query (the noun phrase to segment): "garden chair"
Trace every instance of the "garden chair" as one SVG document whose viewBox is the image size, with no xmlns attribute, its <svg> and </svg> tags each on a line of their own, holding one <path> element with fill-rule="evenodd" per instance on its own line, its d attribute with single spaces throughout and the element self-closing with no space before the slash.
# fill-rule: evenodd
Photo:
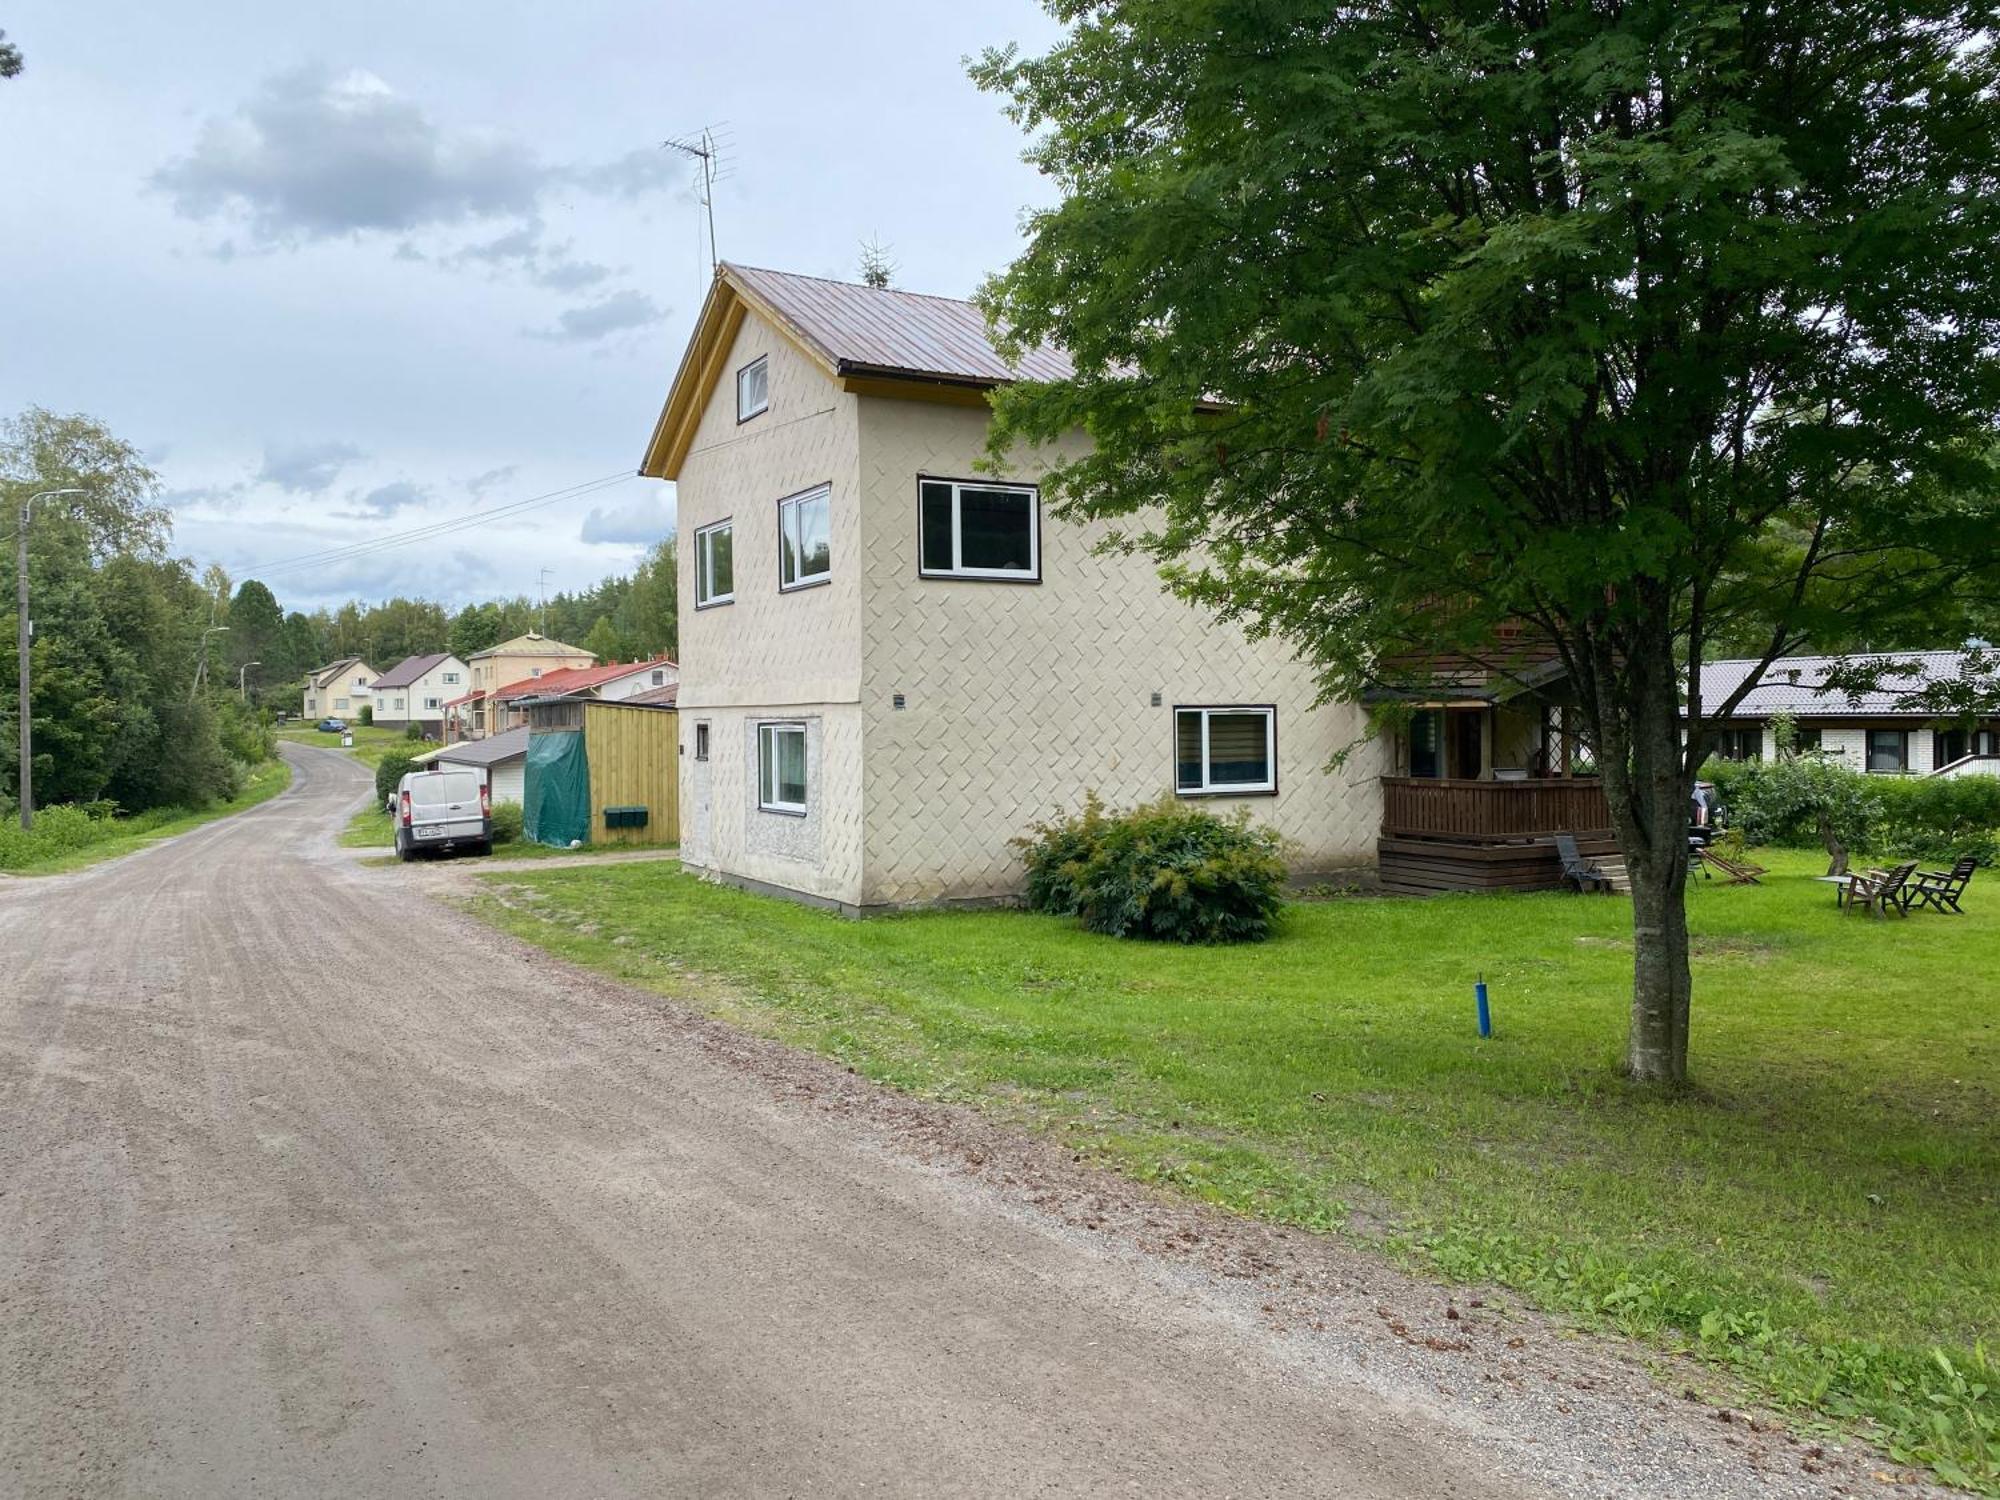
<svg viewBox="0 0 2000 1500">
<path fill-rule="evenodd" d="M 1552 837 L 1562 868 L 1563 879 L 1574 884 L 1579 894 L 1595 888 L 1611 894 L 1613 887 L 1612 881 L 1602 868 L 1582 856 L 1572 834 L 1558 833 Z"/>
<path fill-rule="evenodd" d="M 1866 909 L 1879 917 L 1884 917 L 1893 908 L 1900 915 L 1907 915 L 1907 898 L 1903 890 L 1916 868 L 1916 861 L 1910 861 L 1886 870 L 1871 870 L 1851 877 L 1847 887 L 1846 909 L 1850 912 L 1857 909 Z"/>
<path fill-rule="evenodd" d="M 1758 884 L 1762 875 L 1768 873 L 1767 869 L 1745 859 L 1732 859 L 1720 853 L 1712 845 L 1702 851 L 1702 858 L 1706 864 L 1724 873 L 1729 884 Z"/>
<path fill-rule="evenodd" d="M 1962 914 L 1960 900 L 1977 866 L 1977 860 L 1970 855 L 1959 859 L 1949 871 L 1918 872 L 1906 887 L 1903 902 L 1906 911 L 1911 904 L 1927 905 L 1938 911 Z"/>
</svg>

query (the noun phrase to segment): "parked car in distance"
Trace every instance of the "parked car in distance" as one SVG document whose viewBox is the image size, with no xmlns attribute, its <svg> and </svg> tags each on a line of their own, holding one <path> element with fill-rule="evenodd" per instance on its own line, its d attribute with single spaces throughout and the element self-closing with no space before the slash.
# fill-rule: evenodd
<svg viewBox="0 0 2000 1500">
<path fill-rule="evenodd" d="M 464 850 L 480 854 L 491 853 L 492 838 L 489 790 L 479 771 L 467 769 L 410 771 L 399 781 L 395 811 L 395 847 L 398 858 L 408 862 L 420 851 Z"/>
<path fill-rule="evenodd" d="M 330 733 L 344 733 L 347 727 L 342 720 L 335 718 L 322 719 L 316 726 L 317 732 Z"/>
</svg>

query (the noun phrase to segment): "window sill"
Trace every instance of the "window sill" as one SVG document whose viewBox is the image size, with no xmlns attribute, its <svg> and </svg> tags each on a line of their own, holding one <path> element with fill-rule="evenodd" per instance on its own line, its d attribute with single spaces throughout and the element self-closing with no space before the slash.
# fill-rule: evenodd
<svg viewBox="0 0 2000 1500">
<path fill-rule="evenodd" d="M 957 571 L 939 571 L 920 568 L 918 577 L 926 580 L 1019 585 L 1039 585 L 1044 581 L 1039 574 L 977 573 Z"/>
<path fill-rule="evenodd" d="M 779 592 L 783 594 L 797 593 L 829 585 L 833 580 L 830 574 L 790 584 L 779 584 Z"/>
<path fill-rule="evenodd" d="M 713 599 L 705 603 L 698 603 L 695 607 L 696 612 L 728 606 L 735 602 L 733 595 L 723 598 Z"/>
<path fill-rule="evenodd" d="M 1276 797 L 1279 789 L 1275 786 L 1261 786 L 1240 788 L 1215 788 L 1195 790 L 1176 788 L 1174 795 L 1178 798 L 1191 800 L 1227 798 Z"/>
<path fill-rule="evenodd" d="M 770 806 L 761 803 L 757 806 L 759 812 L 777 816 L 799 818 L 804 819 L 808 814 L 808 810 L 803 807 L 794 808 Z"/>
</svg>

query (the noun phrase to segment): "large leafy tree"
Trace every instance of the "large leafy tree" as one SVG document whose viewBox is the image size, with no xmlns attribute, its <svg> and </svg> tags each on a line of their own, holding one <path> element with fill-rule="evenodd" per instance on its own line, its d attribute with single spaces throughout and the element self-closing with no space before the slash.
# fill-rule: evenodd
<svg viewBox="0 0 2000 1500">
<path fill-rule="evenodd" d="M 1694 730 L 1682 743 L 1682 694 L 1719 643 L 1766 659 L 1817 637 L 1921 610 L 1993 573 L 2000 519 L 1991 442 L 2000 392 L 2000 122 L 1989 6 L 1940 0 L 1750 4 L 1687 0 L 1330 6 L 1319 0 L 1044 0 L 1069 32 L 1046 57 L 989 53 L 974 73 L 1007 100 L 1062 201 L 1031 219 L 1028 248 L 985 292 L 1004 343 L 1055 342 L 1074 355 L 1075 377 L 999 395 L 996 446 L 1087 429 L 1093 451 L 1054 470 L 1047 489 L 1063 515 L 1116 518 L 1189 598 L 1296 645 L 1337 695 L 1420 674 L 1411 651 L 1489 653 L 1503 626 L 1529 625 L 1561 658 L 1598 761 L 1633 882 L 1635 959 L 1628 1067 L 1641 1080 L 1685 1078 L 1691 989 L 1683 894 L 1688 800 L 1708 721 L 1733 705 L 1689 701 Z"/>
</svg>

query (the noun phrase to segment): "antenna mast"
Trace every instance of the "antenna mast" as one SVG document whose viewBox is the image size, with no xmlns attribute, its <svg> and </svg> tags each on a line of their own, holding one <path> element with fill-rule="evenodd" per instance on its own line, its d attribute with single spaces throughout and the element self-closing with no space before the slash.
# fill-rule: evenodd
<svg viewBox="0 0 2000 1500">
<path fill-rule="evenodd" d="M 546 581 L 552 569 L 544 567 L 538 572 L 538 590 L 540 599 L 538 632 L 547 637 L 546 610 L 547 603 Z"/>
<path fill-rule="evenodd" d="M 729 144 L 725 134 L 718 135 L 719 127 L 705 127 L 698 132 L 664 141 L 661 148 L 673 150 L 689 159 L 696 166 L 697 196 L 706 218 L 708 263 L 712 279 L 717 259 L 714 202 L 715 183 L 729 175 L 726 154 Z"/>
</svg>

